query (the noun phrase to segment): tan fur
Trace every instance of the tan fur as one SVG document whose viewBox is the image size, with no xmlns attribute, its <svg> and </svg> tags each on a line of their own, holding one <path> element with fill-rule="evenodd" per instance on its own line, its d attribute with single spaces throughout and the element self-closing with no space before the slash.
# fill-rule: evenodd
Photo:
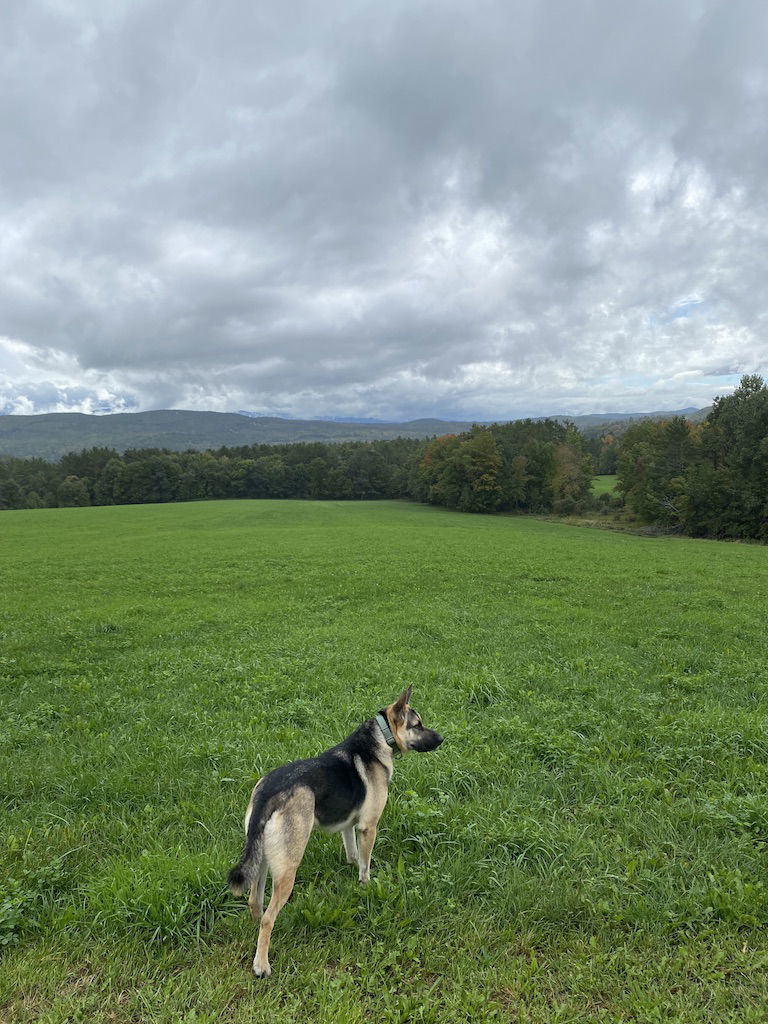
<svg viewBox="0 0 768 1024">
<path fill-rule="evenodd" d="M 371 765 L 367 774 L 367 794 L 359 814 L 358 823 L 359 850 L 358 854 L 359 882 L 366 885 L 369 880 L 371 857 L 377 831 L 377 825 L 386 804 L 388 796 L 389 775 L 383 765 Z"/>
<path fill-rule="evenodd" d="M 247 834 L 251 816 L 253 811 L 254 802 L 257 791 L 262 781 L 260 778 L 253 788 L 249 802 L 246 810 L 244 822 L 245 832 Z"/>
<path fill-rule="evenodd" d="M 255 923 L 259 923 L 263 913 L 263 907 L 265 890 L 268 870 L 268 863 L 266 857 L 262 856 L 259 862 L 258 870 L 251 884 L 249 892 L 248 904 L 251 915 Z"/>
<path fill-rule="evenodd" d="M 414 715 L 416 720 L 421 723 L 420 715 L 411 711 L 409 702 L 412 694 L 413 687 L 409 686 L 400 696 L 397 701 L 387 707 L 385 712 L 394 738 L 400 751 L 404 753 L 411 749 L 409 737 L 412 733 L 408 723 L 410 715 Z"/>
<path fill-rule="evenodd" d="M 258 977 L 268 977 L 271 973 L 268 956 L 271 935 L 277 915 L 290 897 L 294 885 L 296 873 L 314 825 L 314 796 L 310 790 L 298 787 L 282 807 L 271 816 L 264 829 L 264 856 L 273 880 L 271 899 L 266 911 L 261 919 L 257 948 L 253 963 L 254 974 Z"/>
</svg>

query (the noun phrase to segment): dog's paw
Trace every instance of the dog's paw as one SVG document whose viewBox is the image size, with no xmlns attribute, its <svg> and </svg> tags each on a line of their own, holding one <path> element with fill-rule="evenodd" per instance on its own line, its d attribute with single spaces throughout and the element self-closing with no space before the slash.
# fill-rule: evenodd
<svg viewBox="0 0 768 1024">
<path fill-rule="evenodd" d="M 271 968 L 268 962 L 265 964 L 261 964 L 254 960 L 253 965 L 253 973 L 256 978 L 268 978 L 271 974 Z"/>
<path fill-rule="evenodd" d="M 367 874 L 366 876 L 360 876 L 359 879 L 359 883 L 361 886 L 365 886 L 369 884 L 370 878 Z"/>
</svg>

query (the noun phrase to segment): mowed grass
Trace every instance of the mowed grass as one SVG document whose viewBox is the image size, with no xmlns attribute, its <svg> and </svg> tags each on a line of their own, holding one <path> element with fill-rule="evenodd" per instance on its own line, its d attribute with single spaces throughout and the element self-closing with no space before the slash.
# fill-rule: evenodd
<svg viewBox="0 0 768 1024">
<path fill-rule="evenodd" d="M 591 488 L 592 495 L 598 497 L 603 494 L 609 494 L 613 496 L 616 492 L 617 475 L 613 474 L 611 475 L 598 475 L 593 478 Z"/>
<path fill-rule="evenodd" d="M 4 594 L 0 622 L 0 791 L 3 815 L 0 836 L 0 1019 L 6 1022 L 385 1022 L 764 1021 L 768 996 L 766 849 L 768 822 L 767 654 L 768 548 L 686 540 L 641 538 L 519 518 L 470 516 L 406 503 L 308 503 L 267 501 L 7 512 L 0 517 Z M 224 876 L 241 851 L 242 814 L 255 778 L 275 765 L 331 746 L 408 683 L 414 682 L 414 705 L 447 739 L 438 752 L 399 759 L 374 854 L 372 884 L 363 891 L 343 860 L 339 836 L 312 836 L 292 899 L 277 921 L 272 947 L 273 978 L 257 983 L 248 974 L 256 936 L 243 902 L 228 895 Z"/>
</svg>

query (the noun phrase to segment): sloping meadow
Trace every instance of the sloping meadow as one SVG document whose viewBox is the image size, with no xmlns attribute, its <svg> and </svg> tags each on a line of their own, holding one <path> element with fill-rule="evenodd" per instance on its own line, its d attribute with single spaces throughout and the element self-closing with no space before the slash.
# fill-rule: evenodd
<svg viewBox="0 0 768 1024">
<path fill-rule="evenodd" d="M 763 547 L 612 534 L 520 518 L 476 517 L 405 503 L 242 502 L 5 512 L 0 519 L 4 595 L 0 619 L 0 951 L 0 1019 L 13 1022 L 96 1021 L 437 1021 L 763 1021 L 768 959 L 768 754 L 765 609 L 768 592 L 768 551 Z M 415 708 L 447 738 L 438 752 L 399 759 L 374 853 L 371 886 L 361 890 L 335 836 L 314 835 L 272 939 L 273 979 L 256 984 L 248 974 L 256 936 L 244 903 L 227 893 L 225 875 L 241 850 L 243 812 L 254 781 L 273 766 L 330 747 L 411 683 Z"/>
</svg>

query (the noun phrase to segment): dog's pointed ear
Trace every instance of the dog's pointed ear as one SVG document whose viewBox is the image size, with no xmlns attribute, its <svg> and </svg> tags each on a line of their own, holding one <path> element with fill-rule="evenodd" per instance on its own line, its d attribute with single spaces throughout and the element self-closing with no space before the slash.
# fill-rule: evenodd
<svg viewBox="0 0 768 1024">
<path fill-rule="evenodd" d="M 411 683 L 401 694 L 393 705 L 392 708 L 393 714 L 396 719 L 402 721 L 405 716 L 405 707 L 409 704 L 413 689 L 413 685 Z"/>
</svg>

